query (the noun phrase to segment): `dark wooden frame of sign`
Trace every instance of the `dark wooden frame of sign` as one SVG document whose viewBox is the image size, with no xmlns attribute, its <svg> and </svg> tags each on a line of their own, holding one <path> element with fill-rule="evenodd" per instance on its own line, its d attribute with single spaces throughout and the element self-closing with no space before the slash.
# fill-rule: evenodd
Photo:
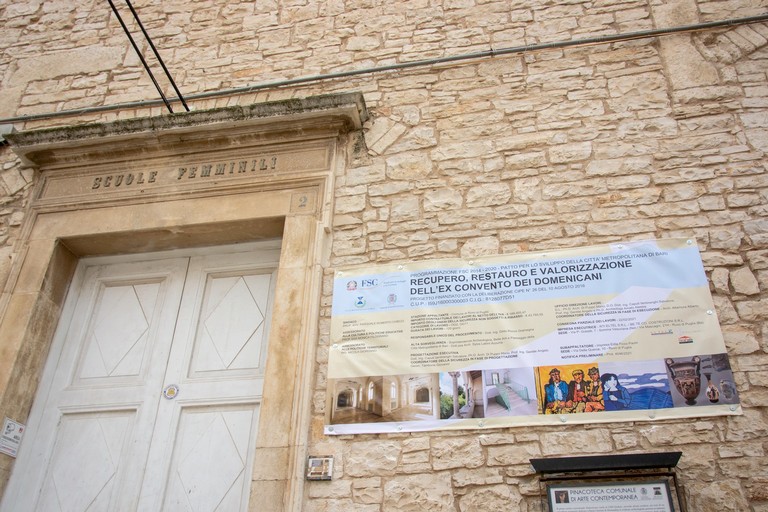
<svg viewBox="0 0 768 512">
<path fill-rule="evenodd" d="M 634 481 L 640 478 L 664 477 L 672 481 L 675 491 L 677 509 L 681 512 L 687 512 L 687 508 L 682 490 L 678 481 L 675 468 L 683 452 L 658 452 L 653 453 L 591 456 L 565 457 L 541 459 L 530 459 L 533 468 L 540 475 L 540 487 L 548 483 L 576 481 L 583 481 L 587 482 L 602 480 L 620 481 L 630 479 Z M 540 494 L 542 501 L 542 510 L 546 510 L 543 501 L 547 494 L 544 488 Z"/>
</svg>

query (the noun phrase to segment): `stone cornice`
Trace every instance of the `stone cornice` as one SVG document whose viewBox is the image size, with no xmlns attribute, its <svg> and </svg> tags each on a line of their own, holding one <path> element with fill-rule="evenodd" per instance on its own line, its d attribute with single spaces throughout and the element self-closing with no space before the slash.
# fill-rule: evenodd
<svg viewBox="0 0 768 512">
<path fill-rule="evenodd" d="M 221 108 L 110 122 L 18 132 L 6 135 L 13 149 L 26 165 L 44 171 L 48 169 L 122 161 L 137 157 L 150 158 L 154 155 L 184 154 L 191 149 L 206 151 L 297 140 L 332 136 L 361 128 L 368 116 L 363 96 L 359 93 L 345 93 Z"/>
</svg>

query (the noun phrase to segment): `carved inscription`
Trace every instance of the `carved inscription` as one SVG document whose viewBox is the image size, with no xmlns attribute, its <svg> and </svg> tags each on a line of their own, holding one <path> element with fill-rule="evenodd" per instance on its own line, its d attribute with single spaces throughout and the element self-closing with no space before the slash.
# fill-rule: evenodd
<svg viewBox="0 0 768 512">
<path fill-rule="evenodd" d="M 292 195 L 291 200 L 291 212 L 294 213 L 306 213 L 304 212 L 314 213 L 316 208 L 315 201 L 316 197 L 314 192 L 301 192 Z"/>
<path fill-rule="evenodd" d="M 117 174 L 95 177 L 91 189 L 96 190 L 102 188 L 108 188 L 112 187 L 117 188 L 123 186 L 139 185 L 156 182 L 158 171 L 151 171 L 146 173 L 146 179 L 145 177 L 145 172 Z"/>
<path fill-rule="evenodd" d="M 179 180 L 185 179 L 206 178 L 212 176 L 219 176 L 250 173 L 260 171 L 275 170 L 277 163 L 277 156 L 267 157 L 213 164 L 208 164 L 197 166 L 179 167 L 177 178 Z"/>
<path fill-rule="evenodd" d="M 77 166 L 66 169 L 43 173 L 44 182 L 36 201 L 36 205 L 71 204 L 79 205 L 92 201 L 116 200 L 137 196 L 148 197 L 160 194 L 174 194 L 217 189 L 225 190 L 236 184 L 258 187 L 265 183 L 277 183 L 294 179 L 298 176 L 327 172 L 331 169 L 333 154 L 333 145 L 327 141 L 310 141 L 303 143 L 272 144 L 268 146 L 240 147 L 230 149 L 232 153 L 219 148 L 214 152 L 201 152 L 177 153 L 153 157 L 141 155 L 141 159 L 130 161 L 100 161 L 92 168 Z M 304 203 L 298 198 L 293 206 L 299 212 L 315 211 L 317 199 L 307 198 Z"/>
<path fill-rule="evenodd" d="M 176 181 L 183 180 L 194 180 L 252 173 L 268 171 L 273 171 L 277 168 L 278 156 L 268 156 L 243 160 L 204 164 L 179 167 L 173 175 Z M 137 186 L 158 183 L 159 171 L 145 171 L 139 172 L 103 175 L 93 178 L 91 190 Z"/>
</svg>

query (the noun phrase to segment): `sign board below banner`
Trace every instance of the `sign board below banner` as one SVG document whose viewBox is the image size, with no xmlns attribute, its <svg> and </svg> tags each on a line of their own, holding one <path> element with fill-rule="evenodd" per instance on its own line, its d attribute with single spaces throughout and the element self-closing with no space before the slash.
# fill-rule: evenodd
<svg viewBox="0 0 768 512">
<path fill-rule="evenodd" d="M 652 481 L 626 482 L 607 484 L 547 484 L 547 493 L 550 512 L 614 512 L 618 510 L 625 512 L 675 512 L 668 481 Z"/>
<path fill-rule="evenodd" d="M 328 434 L 369 433 L 545 424 L 627 421 L 740 413 L 738 395 L 698 249 L 693 240 L 674 239 L 645 241 L 484 258 L 473 261 L 444 260 L 348 269 L 336 273 L 334 284 L 326 430 Z"/>
</svg>

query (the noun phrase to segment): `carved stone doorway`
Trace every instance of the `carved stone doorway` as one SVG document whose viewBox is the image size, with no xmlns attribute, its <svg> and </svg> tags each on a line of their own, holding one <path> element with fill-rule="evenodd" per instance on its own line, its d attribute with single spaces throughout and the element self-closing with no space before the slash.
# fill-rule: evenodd
<svg viewBox="0 0 768 512">
<path fill-rule="evenodd" d="M 301 510 L 306 438 L 309 429 L 313 363 L 319 310 L 320 283 L 332 205 L 334 169 L 346 165 L 347 133 L 359 129 L 367 116 L 361 94 L 348 94 L 112 123 L 17 133 L 9 137 L 15 151 L 40 173 L 35 195 L 25 221 L 17 257 L 0 303 L 0 369 L 1 413 L 22 422 L 27 420 L 70 280 L 81 256 L 126 254 L 257 241 L 276 238 L 282 239 L 251 489 L 252 501 L 273 510 Z M 285 374 L 295 375 L 296 379 L 282 379 Z"/>
</svg>

